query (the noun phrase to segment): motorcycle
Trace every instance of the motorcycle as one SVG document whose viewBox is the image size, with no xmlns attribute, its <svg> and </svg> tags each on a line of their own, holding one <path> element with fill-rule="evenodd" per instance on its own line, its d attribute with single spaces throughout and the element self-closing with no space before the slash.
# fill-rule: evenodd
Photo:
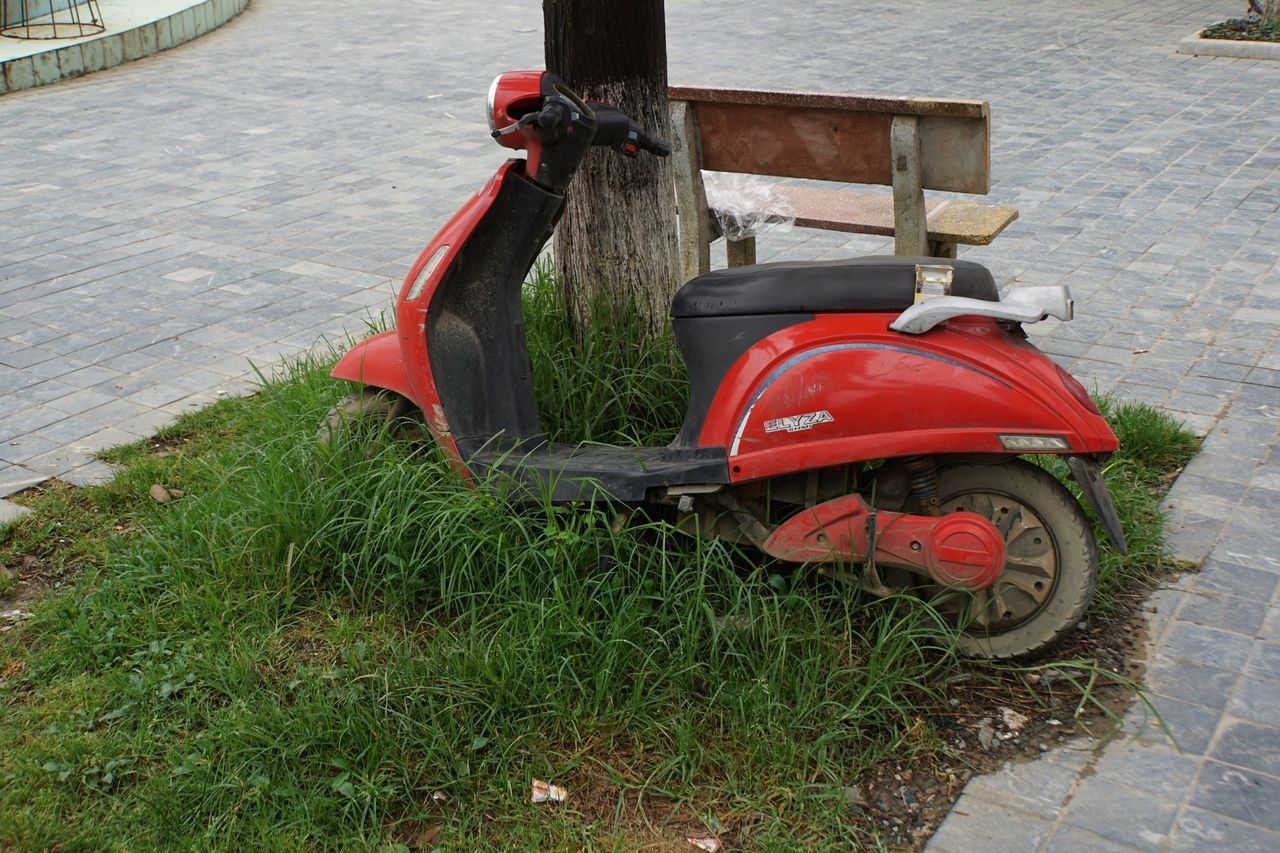
<svg viewBox="0 0 1280 853">
<path fill-rule="evenodd" d="M 348 419 L 419 418 L 460 475 L 481 486 L 514 482 L 560 503 L 603 498 L 623 504 L 669 506 L 704 534 L 751 545 L 778 561 L 819 564 L 826 574 L 856 580 L 877 596 L 906 590 L 932 599 L 962 629 L 960 644 L 967 653 L 1003 659 L 1038 652 L 1072 630 L 1089 604 L 1099 567 L 1092 524 L 1071 492 L 1027 455 L 1061 456 L 1110 539 L 1123 552 L 1124 533 L 1102 476 L 1102 465 L 1119 443 L 1082 384 L 1029 343 L 1021 324 L 1073 316 L 1071 296 L 1063 286 L 1018 288 L 1002 299 L 988 269 L 966 260 L 875 256 L 836 261 L 763 264 L 711 271 L 683 284 L 671 304 L 671 325 L 690 377 L 689 411 L 675 440 L 663 447 L 569 445 L 549 441 L 538 419 L 522 317 L 522 284 L 557 223 L 571 180 L 591 146 L 609 147 L 626 156 L 670 154 L 670 146 L 611 105 L 585 101 L 549 71 L 503 73 L 492 83 L 486 104 L 496 142 L 525 155 L 506 161 L 425 248 L 403 282 L 396 305 L 396 327 L 362 341 L 343 356 L 331 374 L 362 386 L 331 411 L 322 438 Z"/>
</svg>

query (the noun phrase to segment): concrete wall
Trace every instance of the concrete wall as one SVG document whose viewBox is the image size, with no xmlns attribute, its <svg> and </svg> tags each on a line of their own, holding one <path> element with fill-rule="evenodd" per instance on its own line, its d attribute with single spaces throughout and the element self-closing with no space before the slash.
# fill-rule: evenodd
<svg viewBox="0 0 1280 853">
<path fill-rule="evenodd" d="M 0 95 L 63 80 L 117 65 L 159 52 L 199 37 L 221 25 L 242 11 L 251 0 L 203 0 L 166 16 L 125 29 L 110 29 L 104 34 L 78 40 L 25 42 L 30 45 L 41 45 L 39 52 L 0 62 Z"/>
</svg>

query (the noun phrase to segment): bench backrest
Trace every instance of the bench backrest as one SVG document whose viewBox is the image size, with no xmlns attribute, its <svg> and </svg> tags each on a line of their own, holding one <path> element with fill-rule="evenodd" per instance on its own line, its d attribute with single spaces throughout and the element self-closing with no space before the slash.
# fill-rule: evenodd
<svg viewBox="0 0 1280 853">
<path fill-rule="evenodd" d="M 988 104 L 980 100 L 908 98 L 779 92 L 671 86 L 668 99 L 685 103 L 696 119 L 702 167 L 708 170 L 890 186 L 894 184 L 891 132 L 895 116 L 915 117 L 919 143 L 920 185 L 922 189 L 984 194 L 990 190 L 990 120 Z"/>
</svg>

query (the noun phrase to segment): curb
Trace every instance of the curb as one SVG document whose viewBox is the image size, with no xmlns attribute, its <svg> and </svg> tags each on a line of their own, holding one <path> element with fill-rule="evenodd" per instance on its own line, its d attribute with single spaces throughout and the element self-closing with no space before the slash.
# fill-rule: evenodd
<svg viewBox="0 0 1280 853">
<path fill-rule="evenodd" d="M 203 0 L 163 17 L 128 29 L 112 31 L 56 49 L 16 58 L 0 63 L 0 94 L 54 83 L 118 65 L 160 52 L 195 39 L 217 28 L 241 13 L 251 0 Z"/>
<path fill-rule="evenodd" d="M 1212 57 L 1223 57 L 1247 59 L 1280 61 L 1280 43 L 1221 39 L 1212 39 L 1200 38 L 1198 32 L 1180 41 L 1176 53 Z"/>
</svg>

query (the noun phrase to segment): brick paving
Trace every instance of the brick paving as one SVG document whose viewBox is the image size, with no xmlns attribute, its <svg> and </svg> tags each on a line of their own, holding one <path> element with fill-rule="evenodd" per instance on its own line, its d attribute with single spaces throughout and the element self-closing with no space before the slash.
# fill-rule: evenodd
<svg viewBox="0 0 1280 853">
<path fill-rule="evenodd" d="M 1177 56 L 1176 43 L 1199 26 L 1241 11 L 1237 2 L 1019 4 L 1006 0 L 978 3 L 667 0 L 673 82 L 986 98 L 993 105 L 993 201 L 1016 205 L 1023 216 L 994 245 L 965 253 L 991 267 L 1001 282 L 1071 285 L 1079 319 L 1034 327 L 1037 344 L 1100 390 L 1165 407 L 1205 436 L 1205 447 L 1168 496 L 1175 553 L 1205 566 L 1153 598 L 1149 683 L 1182 751 L 1150 726 L 1097 752 L 1062 750 L 970 783 L 958 808 L 931 842 L 934 849 L 1280 849 L 1280 555 L 1273 523 L 1280 500 L 1280 155 L 1280 63 Z M 336 15 L 303 0 L 256 0 L 242 17 L 191 45 L 76 81 L 0 98 L 0 497 L 50 476 L 86 483 L 106 475 L 92 451 L 146 435 L 182 411 L 252 386 L 248 360 L 267 370 L 280 359 L 355 334 L 389 306 L 394 285 L 431 233 L 503 158 L 484 132 L 483 93 L 497 71 L 541 65 L 541 18 L 537 0 L 472 4 L 368 2 L 358 15 Z M 849 256 L 885 248 L 885 240 L 797 231 L 761 239 L 761 259 Z"/>
</svg>

